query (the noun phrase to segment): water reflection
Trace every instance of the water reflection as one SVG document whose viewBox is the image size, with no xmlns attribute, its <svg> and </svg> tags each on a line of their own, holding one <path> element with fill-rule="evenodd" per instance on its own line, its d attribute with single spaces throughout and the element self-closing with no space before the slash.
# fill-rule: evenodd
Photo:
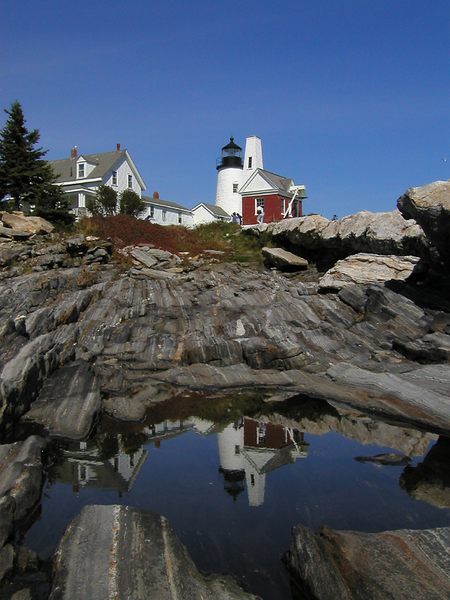
<svg viewBox="0 0 450 600">
<path fill-rule="evenodd" d="M 266 474 L 287 464 L 293 463 L 299 458 L 306 458 L 309 444 L 304 440 L 304 432 L 288 427 L 258 420 L 247 417 L 243 417 L 234 423 L 230 424 L 221 432 L 217 434 L 220 462 L 220 471 L 224 477 L 224 488 L 228 494 L 235 498 L 244 490 L 246 483 L 249 505 L 254 507 L 261 506 L 264 502 L 266 479 Z"/>
<path fill-rule="evenodd" d="M 94 438 L 84 443 L 57 443 L 42 500 L 42 514 L 26 535 L 25 543 L 45 558 L 51 556 L 71 519 L 87 504 L 119 503 L 165 514 L 201 571 L 231 573 L 266 600 L 290 599 L 288 578 L 280 563 L 280 557 L 289 545 L 292 526 L 301 523 L 312 528 L 325 524 L 333 528 L 369 531 L 404 528 L 440 527 L 450 524 L 450 511 L 439 507 L 449 506 L 450 477 L 449 442 L 442 438 L 428 451 L 437 436 L 377 420 L 353 410 L 296 396 L 287 402 L 268 402 L 256 397 L 197 397 L 191 395 L 180 398 L 178 402 L 156 404 L 144 423 L 123 423 L 104 416 Z M 391 464 L 393 451 L 409 459 L 410 466 L 381 466 L 379 453 Z M 355 457 L 363 457 L 366 462 L 358 462 Z"/>
<path fill-rule="evenodd" d="M 61 449 L 58 457 L 49 472 L 49 481 L 70 484 L 73 492 L 78 493 L 84 487 L 94 487 L 105 489 L 116 490 L 120 496 L 130 490 L 141 468 L 147 457 L 147 450 L 141 446 L 132 451 L 126 448 L 123 438 L 119 435 L 114 441 L 112 455 L 107 450 L 100 442 L 105 440 L 93 440 L 85 442 L 67 442 Z"/>
</svg>

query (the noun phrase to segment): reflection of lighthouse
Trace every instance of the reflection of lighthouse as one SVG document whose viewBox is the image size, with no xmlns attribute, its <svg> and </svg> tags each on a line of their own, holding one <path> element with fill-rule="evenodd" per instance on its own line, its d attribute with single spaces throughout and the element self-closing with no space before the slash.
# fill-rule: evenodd
<svg viewBox="0 0 450 600">
<path fill-rule="evenodd" d="M 249 505 L 256 507 L 264 503 L 266 473 L 307 456 L 307 444 L 304 440 L 303 432 L 279 425 L 244 417 L 235 423 L 227 426 L 218 436 L 218 442 L 220 461 L 220 471 L 224 476 L 224 486 L 226 491 L 236 498 L 239 493 L 243 491 L 245 479 L 248 495 Z"/>
</svg>

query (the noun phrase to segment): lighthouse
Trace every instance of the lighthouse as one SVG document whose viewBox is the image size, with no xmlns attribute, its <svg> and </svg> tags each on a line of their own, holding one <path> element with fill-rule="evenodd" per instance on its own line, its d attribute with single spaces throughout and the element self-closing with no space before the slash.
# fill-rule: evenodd
<svg viewBox="0 0 450 600">
<path fill-rule="evenodd" d="M 234 212 L 242 214 L 242 207 L 241 196 L 238 191 L 242 181 L 242 173 L 243 167 L 241 154 L 242 148 L 235 143 L 233 137 L 230 137 L 229 143 L 222 147 L 222 152 L 217 164 L 217 175 L 216 204 L 230 215 Z"/>
</svg>

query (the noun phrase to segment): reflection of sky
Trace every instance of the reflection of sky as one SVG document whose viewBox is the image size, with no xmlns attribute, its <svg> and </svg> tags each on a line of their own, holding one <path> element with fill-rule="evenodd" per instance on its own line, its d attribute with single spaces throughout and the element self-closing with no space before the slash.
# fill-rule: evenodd
<svg viewBox="0 0 450 600">
<path fill-rule="evenodd" d="M 305 434 L 305 441 L 309 443 L 307 458 L 284 465 L 267 473 L 263 505 L 251 508 L 246 494 L 240 494 L 234 499 L 225 492 L 223 474 L 219 472 L 220 460 L 217 434 L 202 435 L 190 426 L 185 433 L 163 438 L 158 447 L 152 440 L 145 445 L 147 455 L 131 488 L 119 497 L 116 490 L 87 486 L 74 495 L 71 484 L 58 482 L 51 486 L 45 485 L 41 517 L 27 535 L 25 543 L 46 557 L 51 553 L 69 521 L 87 504 L 125 504 L 165 514 L 184 543 L 199 568 L 208 571 L 233 573 L 251 585 L 252 590 L 267 599 L 289 598 L 287 578 L 278 558 L 289 547 L 291 527 L 299 523 L 315 528 L 325 523 L 333 528 L 372 531 L 400 528 L 417 528 L 450 525 L 450 510 L 443 510 L 410 498 L 398 485 L 402 467 L 383 467 L 356 462 L 353 457 L 360 455 L 373 455 L 390 449 L 372 445 L 364 445 L 335 433 L 320 435 Z"/>
</svg>

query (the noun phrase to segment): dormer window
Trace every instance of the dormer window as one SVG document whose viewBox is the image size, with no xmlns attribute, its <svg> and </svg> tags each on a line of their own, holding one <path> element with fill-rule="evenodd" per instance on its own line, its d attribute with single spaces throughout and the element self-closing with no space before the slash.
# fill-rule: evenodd
<svg viewBox="0 0 450 600">
<path fill-rule="evenodd" d="M 85 176 L 85 163 L 78 163 L 78 172 L 77 177 L 80 178 L 84 178 Z"/>
<path fill-rule="evenodd" d="M 113 171 L 112 174 L 112 185 L 117 186 L 117 171 Z"/>
<path fill-rule="evenodd" d="M 131 174 L 129 174 L 128 177 L 128 188 L 131 189 L 133 184 L 133 179 Z"/>
</svg>

